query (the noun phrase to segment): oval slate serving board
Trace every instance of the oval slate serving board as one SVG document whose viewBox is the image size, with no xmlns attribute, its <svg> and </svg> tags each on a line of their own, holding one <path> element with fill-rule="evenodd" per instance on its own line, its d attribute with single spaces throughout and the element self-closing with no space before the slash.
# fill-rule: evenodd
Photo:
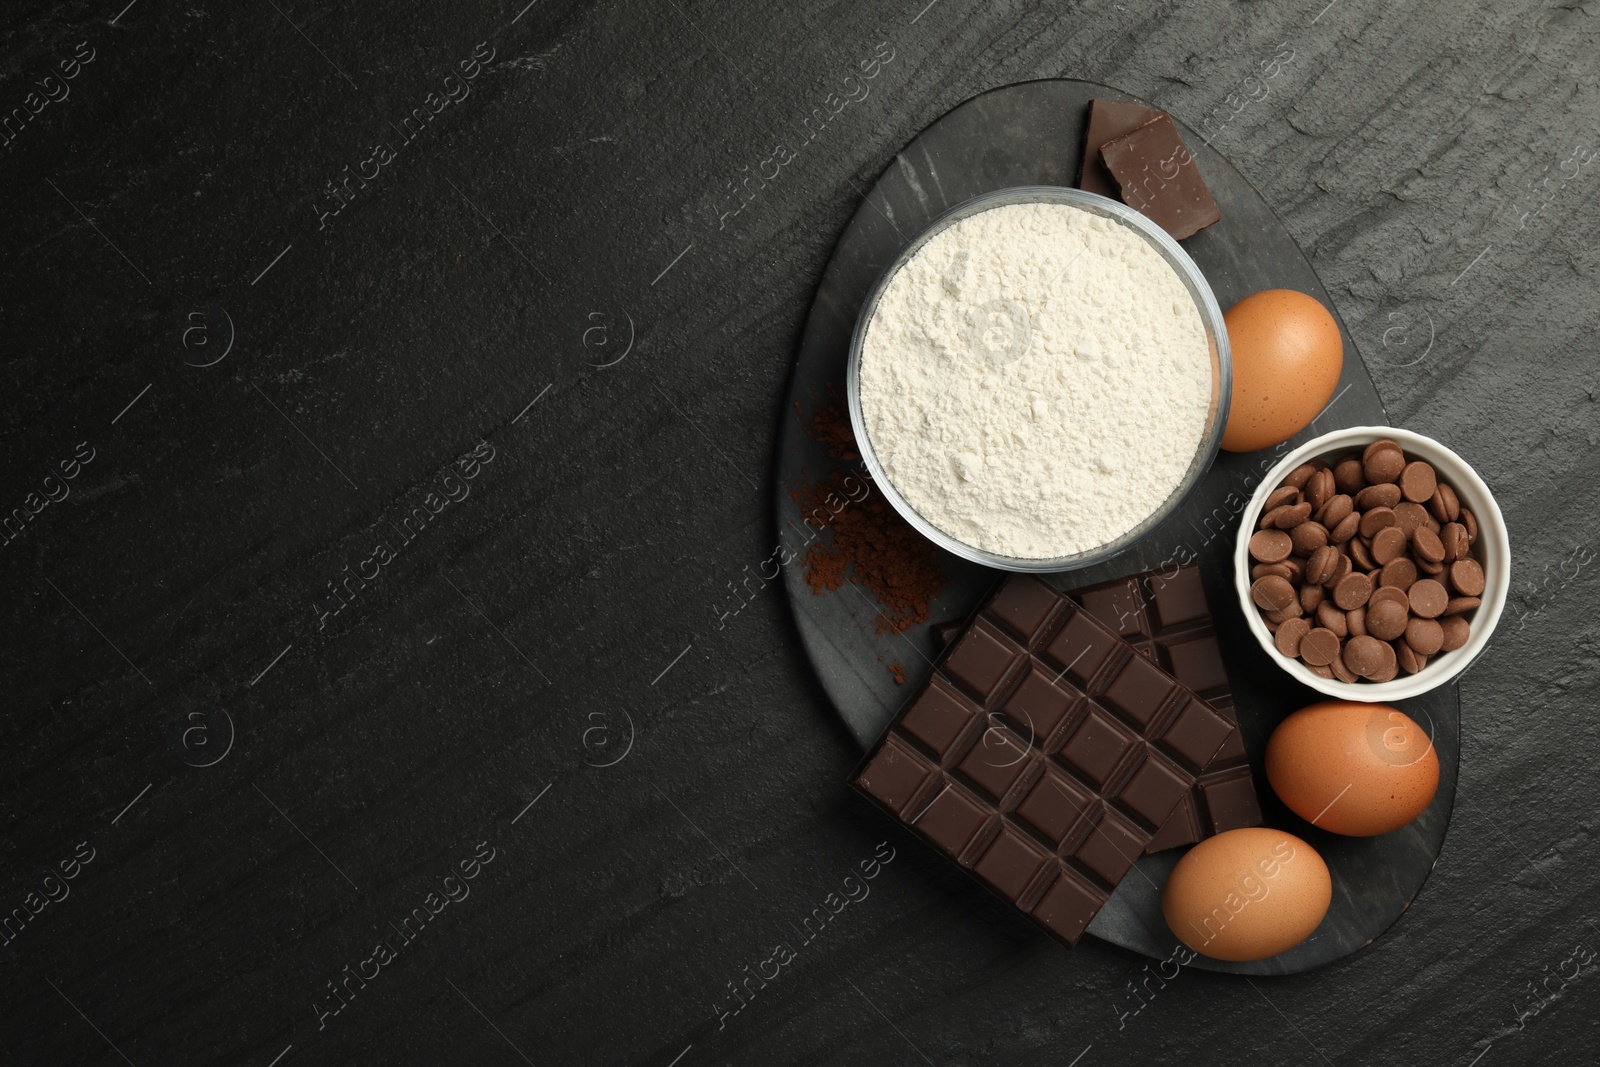
<svg viewBox="0 0 1600 1067">
<path fill-rule="evenodd" d="M 1370 943 L 1403 913 L 1433 868 L 1443 841 L 1456 788 L 1460 709 L 1453 684 L 1399 706 L 1431 732 L 1442 765 L 1439 792 L 1426 812 L 1403 830 L 1373 839 L 1342 838 L 1309 826 L 1276 801 L 1259 770 L 1267 736 L 1285 714 L 1320 698 L 1272 664 L 1248 632 L 1233 590 L 1229 557 L 1239 512 L 1259 478 L 1285 450 L 1339 426 L 1388 423 L 1381 402 L 1341 321 L 1346 359 L 1335 399 L 1311 426 L 1279 448 L 1248 455 L 1222 454 L 1191 497 L 1150 537 L 1105 565 L 1046 579 L 1065 589 L 1194 558 L 1199 562 L 1216 619 L 1267 824 L 1296 833 L 1319 850 L 1334 876 L 1333 900 L 1327 918 L 1308 941 L 1270 960 L 1236 964 L 1196 957 L 1192 967 L 1254 975 L 1297 973 L 1340 959 Z M 1093 97 L 1144 102 L 1104 85 L 1058 79 L 1022 83 L 991 91 L 955 107 L 910 142 L 879 178 L 841 236 L 807 319 L 779 434 L 776 495 L 777 527 L 789 542 L 804 520 L 788 490 L 841 466 L 808 431 L 816 407 L 842 402 L 846 358 L 857 311 L 876 278 L 910 240 L 945 210 L 978 194 L 1017 185 L 1075 185 L 1088 106 Z M 945 585 L 925 622 L 898 636 L 875 633 L 873 605 L 857 587 L 815 596 L 803 578 L 803 555 L 784 566 L 784 579 L 806 651 L 842 719 L 863 748 L 871 744 L 929 672 L 937 651 L 932 626 L 966 618 L 1001 574 L 941 552 Z M 1192 130 L 1179 126 L 1222 212 L 1222 222 L 1183 242 L 1225 308 L 1261 288 L 1289 288 L 1313 295 L 1332 311 L 1333 304 L 1282 222 L 1243 177 Z M 1178 944 L 1162 919 L 1159 888 L 1184 849 L 1143 857 L 1089 927 L 1089 934 L 1147 956 L 1164 960 Z M 903 664 L 906 684 L 897 684 L 885 664 Z"/>
</svg>

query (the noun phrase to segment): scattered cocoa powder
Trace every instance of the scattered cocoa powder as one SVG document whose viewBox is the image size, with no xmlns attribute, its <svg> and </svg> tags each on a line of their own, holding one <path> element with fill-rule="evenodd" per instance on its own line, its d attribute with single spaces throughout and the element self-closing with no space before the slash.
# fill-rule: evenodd
<svg viewBox="0 0 1600 1067">
<path fill-rule="evenodd" d="M 848 579 L 865 588 L 880 609 L 874 628 L 879 633 L 897 634 L 928 619 L 930 602 L 944 586 L 935 547 L 904 521 L 881 494 L 870 490 L 871 483 L 860 475 L 836 469 L 823 480 L 799 484 L 790 491 L 808 522 L 822 532 L 831 530 L 831 537 L 813 543 L 802 559 L 803 574 L 814 595 L 836 590 Z M 810 427 L 813 437 L 825 444 L 831 457 L 847 462 L 860 459 L 847 414 L 836 404 L 816 409 Z M 855 501 L 846 487 L 846 479 L 869 488 L 866 495 Z M 904 666 L 895 663 L 888 668 L 900 684 L 904 684 Z M 812 516 L 830 516 L 820 527 Z M 831 495 L 835 506 L 825 503 Z"/>
<path fill-rule="evenodd" d="M 835 404 L 820 407 L 814 412 L 810 427 L 810 434 L 825 446 L 831 459 L 854 463 L 861 459 L 848 413 Z"/>
<path fill-rule="evenodd" d="M 903 664 L 897 662 L 889 665 L 889 670 L 897 685 L 906 685 L 907 678 Z"/>
</svg>

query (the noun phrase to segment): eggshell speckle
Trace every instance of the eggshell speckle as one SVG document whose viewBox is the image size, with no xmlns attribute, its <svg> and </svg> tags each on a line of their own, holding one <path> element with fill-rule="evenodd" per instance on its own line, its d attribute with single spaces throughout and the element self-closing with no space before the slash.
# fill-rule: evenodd
<svg viewBox="0 0 1600 1067">
<path fill-rule="evenodd" d="M 1331 313 L 1316 299 L 1297 291 L 1277 289 L 1255 293 L 1229 308 L 1224 317 L 1232 355 L 1233 380 L 1229 415 L 1221 445 L 1224 450 L 1239 452 L 1255 451 L 1284 441 L 1310 424 L 1332 397 L 1342 371 L 1343 349 L 1340 331 Z"/>
<path fill-rule="evenodd" d="M 1394 831 L 1415 819 L 1430 804 L 1439 783 L 1439 760 L 1428 733 L 1413 720 L 1389 705 L 1328 699 L 1291 714 L 1275 730 L 1267 745 L 1265 767 L 1270 786 L 1291 810 L 1319 828 L 1350 836 L 1372 836 Z"/>
<path fill-rule="evenodd" d="M 1219 960 L 1244 961 L 1264 959 L 1285 952 L 1310 936 L 1323 919 L 1331 902 L 1332 884 L 1326 863 L 1310 845 L 1292 834 L 1268 828 L 1242 828 L 1219 834 L 1196 845 L 1174 867 L 1163 890 L 1163 913 L 1174 934 L 1194 951 Z"/>
</svg>

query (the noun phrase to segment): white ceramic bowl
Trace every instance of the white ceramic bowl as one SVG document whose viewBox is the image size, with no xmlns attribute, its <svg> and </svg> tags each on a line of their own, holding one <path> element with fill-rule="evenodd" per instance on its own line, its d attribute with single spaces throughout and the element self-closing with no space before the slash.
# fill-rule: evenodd
<svg viewBox="0 0 1600 1067">
<path fill-rule="evenodd" d="M 1302 683 L 1329 696 L 1355 701 L 1388 702 L 1416 696 L 1449 682 L 1467 668 L 1486 646 L 1502 613 L 1508 593 L 1511 564 L 1508 533 L 1500 510 L 1488 486 L 1460 456 L 1444 445 L 1420 434 L 1393 427 L 1371 426 L 1343 429 L 1321 436 L 1288 453 L 1264 477 L 1244 511 L 1234 553 L 1235 583 L 1239 600 L 1252 633 L 1275 663 Z M 1347 683 L 1318 676 L 1299 660 L 1289 659 L 1276 650 L 1273 637 L 1250 595 L 1248 541 L 1255 531 L 1266 499 L 1292 470 L 1308 460 L 1320 458 L 1331 463 L 1383 437 L 1396 441 L 1410 460 L 1424 460 L 1433 466 L 1441 482 L 1448 483 L 1477 520 L 1480 532 L 1473 551 L 1483 566 L 1487 582 L 1480 606 L 1467 616 L 1471 629 L 1469 640 L 1461 649 L 1435 655 L 1422 671 L 1380 683 Z"/>
</svg>

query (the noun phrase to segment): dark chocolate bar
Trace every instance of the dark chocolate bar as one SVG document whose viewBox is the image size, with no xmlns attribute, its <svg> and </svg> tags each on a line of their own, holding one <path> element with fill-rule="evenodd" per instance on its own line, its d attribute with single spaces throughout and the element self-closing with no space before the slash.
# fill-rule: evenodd
<svg viewBox="0 0 1600 1067">
<path fill-rule="evenodd" d="M 1093 98 L 1090 102 L 1078 188 L 1114 199 L 1119 197 L 1118 187 L 1102 160 L 1099 150 L 1106 143 L 1129 132 L 1163 113 L 1138 104 Z"/>
<path fill-rule="evenodd" d="M 1127 133 L 1100 146 L 1099 155 L 1118 186 L 1120 199 L 1164 228 L 1175 239 L 1184 239 L 1221 220 L 1220 211 L 1170 115 L 1162 114 Z"/>
<path fill-rule="evenodd" d="M 1070 591 L 1066 594 L 1209 703 L 1233 727 L 1221 748 L 1145 850 L 1152 852 L 1194 843 L 1227 830 L 1262 825 L 1262 816 L 1249 762 L 1237 724 L 1236 709 L 1198 567 L 1192 564 L 1172 570 L 1153 571 Z"/>
<path fill-rule="evenodd" d="M 1145 851 L 1150 853 L 1191 844 L 1227 830 L 1263 824 L 1259 801 L 1237 721 L 1236 710 L 1197 565 L 1190 564 L 1173 571 L 1152 571 L 1069 591 L 1066 594 L 1196 692 L 1234 726 L 1225 743 L 1199 777 L 1195 788 L 1182 799 Z M 933 627 L 935 641 L 943 648 L 961 632 L 962 623 L 952 622 Z"/>
<path fill-rule="evenodd" d="M 1038 579 L 1013 574 L 999 584 L 962 634 L 940 656 L 932 676 L 902 710 L 853 777 L 854 786 L 1064 943 L 1073 945 L 1226 739 L 1231 725 L 1206 703 L 1084 609 Z"/>
</svg>

